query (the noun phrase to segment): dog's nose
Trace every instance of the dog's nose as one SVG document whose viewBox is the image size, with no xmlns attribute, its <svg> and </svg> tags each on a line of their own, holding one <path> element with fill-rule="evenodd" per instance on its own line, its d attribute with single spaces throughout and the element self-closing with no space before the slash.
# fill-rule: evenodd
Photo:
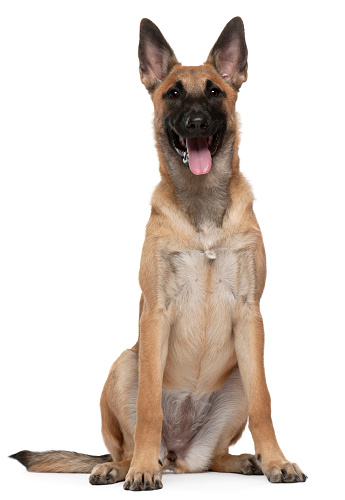
<svg viewBox="0 0 345 500">
<path fill-rule="evenodd" d="M 199 113 L 201 114 L 194 115 L 190 115 L 185 118 L 185 126 L 189 133 L 190 132 L 197 133 L 201 132 L 205 132 L 208 129 L 209 125 L 209 120 L 207 116 L 203 114 Z"/>
</svg>

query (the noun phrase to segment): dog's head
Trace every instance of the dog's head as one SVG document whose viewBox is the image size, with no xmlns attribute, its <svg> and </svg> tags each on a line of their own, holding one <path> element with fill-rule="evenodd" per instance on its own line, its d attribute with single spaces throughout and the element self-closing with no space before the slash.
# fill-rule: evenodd
<svg viewBox="0 0 345 500">
<path fill-rule="evenodd" d="M 229 157 L 234 141 L 235 115 L 235 105 L 239 88 L 247 78 L 247 51 L 242 20 L 237 16 L 227 24 L 211 51 L 205 64 L 201 66 L 193 67 L 182 66 L 177 60 L 173 51 L 156 25 L 146 18 L 142 20 L 140 29 L 139 55 L 141 80 L 151 94 L 155 109 L 154 124 L 158 148 L 171 174 L 180 175 L 188 166 L 194 175 L 207 174 L 219 158 Z"/>
</svg>

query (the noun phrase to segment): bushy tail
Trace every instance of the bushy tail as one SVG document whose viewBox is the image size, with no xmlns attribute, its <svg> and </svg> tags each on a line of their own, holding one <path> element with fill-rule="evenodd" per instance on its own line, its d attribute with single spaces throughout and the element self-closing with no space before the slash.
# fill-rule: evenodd
<svg viewBox="0 0 345 500">
<path fill-rule="evenodd" d="M 28 471 L 33 472 L 60 473 L 90 473 L 94 467 L 99 464 L 112 461 L 111 455 L 93 456 L 74 452 L 62 451 L 32 452 L 27 450 L 23 450 L 9 457 L 17 460 L 26 467 Z"/>
</svg>

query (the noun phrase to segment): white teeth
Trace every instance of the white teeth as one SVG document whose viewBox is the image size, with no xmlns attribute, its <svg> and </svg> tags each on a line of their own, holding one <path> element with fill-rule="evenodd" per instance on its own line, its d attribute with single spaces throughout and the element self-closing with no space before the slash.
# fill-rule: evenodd
<svg viewBox="0 0 345 500">
<path fill-rule="evenodd" d="M 184 164 L 188 164 L 189 162 L 189 155 L 187 151 L 185 151 L 184 154 L 183 158 L 183 162 Z"/>
</svg>

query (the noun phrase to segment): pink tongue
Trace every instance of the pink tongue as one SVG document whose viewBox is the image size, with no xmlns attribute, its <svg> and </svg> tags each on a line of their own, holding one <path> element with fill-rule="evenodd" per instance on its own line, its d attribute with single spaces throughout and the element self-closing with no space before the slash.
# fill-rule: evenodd
<svg viewBox="0 0 345 500">
<path fill-rule="evenodd" d="M 211 155 L 207 145 L 207 138 L 197 137 L 198 138 L 186 139 L 187 150 L 189 157 L 189 162 L 190 170 L 196 175 L 206 174 L 210 171 L 212 163 Z"/>
</svg>

